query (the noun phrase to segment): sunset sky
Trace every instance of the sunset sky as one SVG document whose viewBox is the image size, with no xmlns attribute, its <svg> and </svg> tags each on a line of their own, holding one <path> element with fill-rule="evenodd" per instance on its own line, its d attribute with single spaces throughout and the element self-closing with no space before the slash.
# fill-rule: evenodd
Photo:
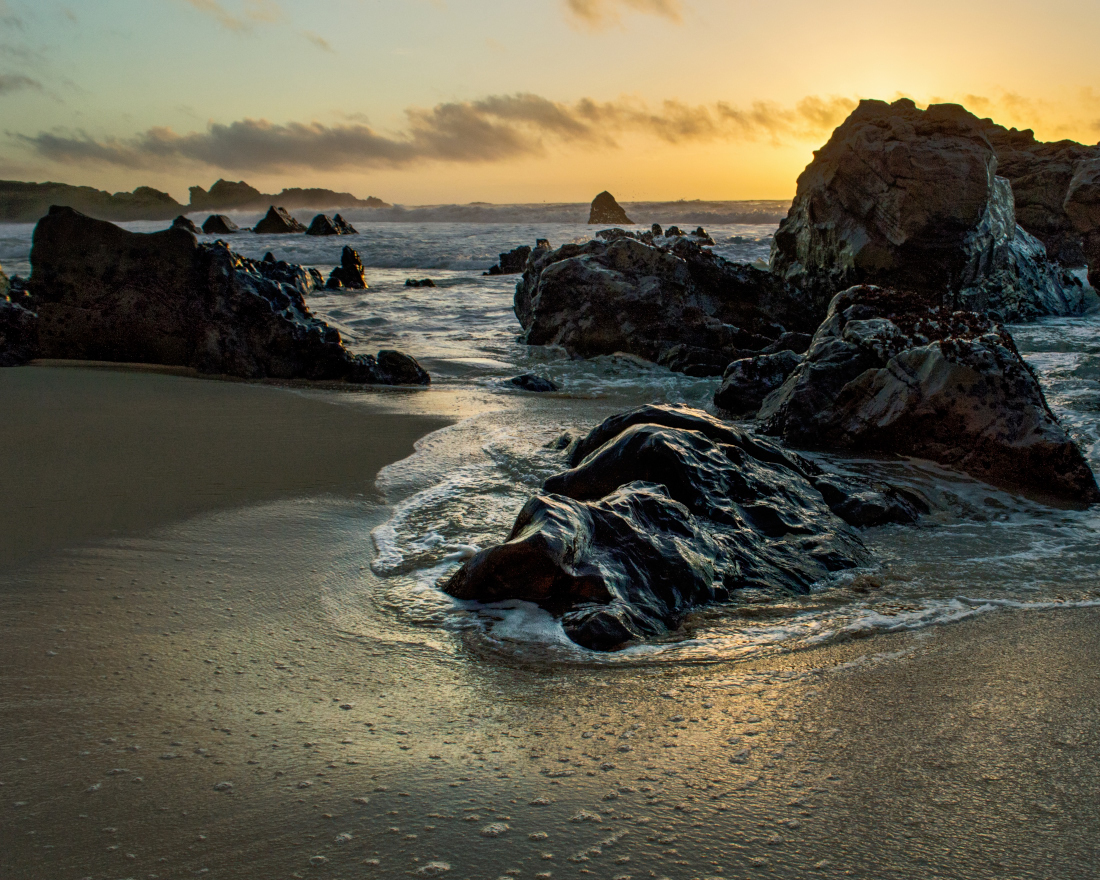
<svg viewBox="0 0 1100 880">
<path fill-rule="evenodd" d="M 789 198 L 799 171 L 859 98 L 910 96 L 920 103 L 953 99 L 1004 124 L 1033 128 L 1042 139 L 1100 140 L 1100 66 L 1095 58 L 1100 6 L 1095 0 L 1049 0 L 1041 6 L 1020 0 L 832 0 L 300 0 L 0 0 L 0 178 L 83 183 L 114 191 L 150 184 L 186 202 L 188 185 L 240 178 L 271 192 L 285 186 L 324 186 L 402 203 L 585 201 L 607 187 L 621 200 Z"/>
</svg>

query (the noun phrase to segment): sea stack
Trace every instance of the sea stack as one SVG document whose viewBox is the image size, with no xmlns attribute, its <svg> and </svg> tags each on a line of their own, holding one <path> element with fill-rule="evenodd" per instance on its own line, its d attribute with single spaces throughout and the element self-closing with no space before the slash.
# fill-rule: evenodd
<svg viewBox="0 0 1100 880">
<path fill-rule="evenodd" d="M 625 224 L 629 225 L 635 223 L 629 217 L 610 192 L 604 191 L 595 197 L 591 206 L 589 224 L 613 225 Z"/>
<path fill-rule="evenodd" d="M 226 215 L 218 214 L 214 214 L 209 216 L 202 226 L 202 232 L 206 234 L 221 235 L 234 234 L 240 231 L 239 227 Z"/>
<path fill-rule="evenodd" d="M 288 211 L 282 207 L 271 206 L 266 216 L 254 227 L 253 231 L 258 234 L 280 234 L 303 233 L 307 231 L 305 226 L 290 215 Z"/>
</svg>

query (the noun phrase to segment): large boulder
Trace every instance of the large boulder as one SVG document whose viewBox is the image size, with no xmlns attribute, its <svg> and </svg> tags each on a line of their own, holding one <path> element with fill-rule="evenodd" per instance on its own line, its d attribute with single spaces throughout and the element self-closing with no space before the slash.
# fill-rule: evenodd
<svg viewBox="0 0 1100 880">
<path fill-rule="evenodd" d="M 1081 235 L 1084 255 L 1089 269 L 1089 281 L 1093 288 L 1100 290 L 1100 157 L 1079 163 L 1069 185 L 1064 203 L 1064 208 L 1076 231 Z"/>
<path fill-rule="evenodd" d="M 491 276 L 513 274 L 518 274 L 524 271 L 529 257 L 532 251 L 530 246 L 523 245 L 506 252 L 499 254 L 499 263 L 491 267 L 486 274 Z"/>
<path fill-rule="evenodd" d="M 263 219 L 253 228 L 253 232 L 260 234 L 282 234 L 303 233 L 307 231 L 305 226 L 297 220 L 284 208 L 271 206 Z"/>
<path fill-rule="evenodd" d="M 734 601 L 739 590 L 750 589 L 775 597 L 806 593 L 830 573 L 864 563 L 868 554 L 857 533 L 832 510 L 815 483 L 824 479 L 831 495 L 847 495 L 838 482 L 826 480 L 814 465 L 695 409 L 649 406 L 609 419 L 580 444 L 585 456 L 572 469 L 547 480 L 543 492 L 527 501 L 506 541 L 476 554 L 443 587 L 452 596 L 488 602 L 519 600 L 534 602 L 559 617 L 570 640 L 593 650 L 616 650 L 636 640 L 658 637 L 675 629 L 689 612 L 704 605 Z"/>
<path fill-rule="evenodd" d="M 996 177 L 997 157 L 978 119 L 958 105 L 933 105 L 923 112 L 906 98 L 895 102 L 862 101 L 799 177 L 796 198 L 773 240 L 771 271 L 811 293 L 818 317 L 822 317 L 832 296 L 851 285 L 869 283 L 905 289 L 955 293 L 962 300 L 1006 320 L 1026 319 L 1045 314 L 1071 314 L 1083 306 L 1083 291 L 1075 279 L 1047 257 L 1042 243 L 1017 225 L 1011 184 Z"/>
<path fill-rule="evenodd" d="M 732 360 L 767 348 L 787 330 L 812 331 L 815 325 L 807 296 L 770 273 L 720 258 L 688 237 L 677 237 L 669 247 L 648 244 L 624 232 L 580 244 L 569 243 L 556 250 L 537 248 L 531 255 L 515 295 L 515 312 L 524 330 L 524 340 L 531 345 L 559 344 L 572 354 L 585 357 L 625 352 L 694 375 L 720 375 Z"/>
<path fill-rule="evenodd" d="M 629 225 L 634 223 L 627 215 L 625 211 L 617 202 L 610 192 L 604 191 L 597 195 L 591 205 L 589 221 L 589 225 L 625 224 Z"/>
<path fill-rule="evenodd" d="M 774 353 L 736 360 L 728 366 L 723 374 L 722 381 L 714 396 L 714 404 L 723 412 L 736 417 L 750 416 L 756 413 L 769 395 L 782 386 L 787 379 L 802 362 L 803 358 L 789 349 Z"/>
<path fill-rule="evenodd" d="M 235 222 L 226 215 L 218 214 L 213 214 L 208 217 L 202 226 L 202 232 L 211 235 L 225 235 L 238 233 L 240 229 Z"/>
<path fill-rule="evenodd" d="M 313 219 L 306 231 L 306 234 L 312 236 L 329 236 L 341 234 L 332 221 L 327 215 L 321 214 L 317 214 Z"/>
<path fill-rule="evenodd" d="M 1023 489 L 1077 503 L 1100 501 L 1095 479 L 1080 450 L 1052 414 L 1036 378 L 1003 327 L 979 313 L 953 311 L 932 294 L 859 286 L 836 295 L 806 357 L 778 391 L 768 397 L 759 413 L 763 431 L 796 446 L 890 453 L 929 459 L 962 470 L 982 480 L 1014 490 Z"/>
<path fill-rule="evenodd" d="M 349 289 L 364 290 L 368 288 L 365 278 L 365 269 L 358 253 L 348 246 L 344 246 L 341 257 L 341 264 L 333 269 L 326 284 L 328 289 Z"/>
<path fill-rule="evenodd" d="M 171 228 L 177 228 L 182 229 L 196 235 L 200 234 L 201 230 L 194 222 L 184 215 L 178 215 L 173 222 Z"/>
<path fill-rule="evenodd" d="M 257 378 L 336 380 L 401 384 L 410 380 L 427 385 L 428 376 L 407 356 L 354 356 L 344 347 L 338 331 L 312 315 L 305 302 L 303 278 L 315 285 L 320 277 L 300 269 L 289 271 L 284 263 L 251 261 L 230 251 L 224 242 L 200 245 L 192 234 L 178 228 L 151 234 L 132 233 L 106 222 L 94 220 L 67 208 L 54 207 L 36 226 L 31 254 L 32 274 L 29 284 L 39 313 L 39 345 L 41 357 L 154 363 L 190 367 L 202 372 Z"/>
</svg>

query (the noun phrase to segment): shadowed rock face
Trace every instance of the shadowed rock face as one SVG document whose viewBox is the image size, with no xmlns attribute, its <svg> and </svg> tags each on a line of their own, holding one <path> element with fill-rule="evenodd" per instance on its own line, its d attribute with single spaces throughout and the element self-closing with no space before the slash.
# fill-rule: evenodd
<svg viewBox="0 0 1100 880">
<path fill-rule="evenodd" d="M 358 253 L 346 245 L 342 250 L 341 265 L 334 268 L 326 284 L 328 289 L 369 289 L 364 276 L 365 270 Z"/>
<path fill-rule="evenodd" d="M 854 284 L 868 283 L 957 294 L 967 305 L 997 314 L 1001 319 L 1026 319 L 1045 314 L 1070 314 L 1082 308 L 1082 292 L 1075 280 L 1047 258 L 1041 242 L 1016 225 L 1012 188 L 1005 179 L 996 177 L 997 159 L 981 121 L 958 105 L 933 105 L 923 112 L 907 99 L 892 103 L 864 101 L 833 134 L 799 178 L 796 197 L 772 244 L 771 271 L 811 292 L 820 318 L 833 294 Z"/>
<path fill-rule="evenodd" d="M 280 234 L 303 233 L 307 231 L 305 226 L 288 213 L 285 208 L 272 206 L 263 219 L 254 227 L 253 231 L 258 234 Z"/>
<path fill-rule="evenodd" d="M 947 310 L 934 295 L 857 286 L 835 297 L 803 363 L 795 369 L 780 390 L 769 396 L 760 412 L 764 431 L 797 446 L 876 451 L 932 459 L 1009 489 L 1028 489 L 1078 504 L 1100 501 L 1095 479 L 1081 453 L 1050 411 L 1036 378 L 1020 356 L 1008 332 L 984 315 Z"/>
<path fill-rule="evenodd" d="M 345 220 L 338 214 L 331 218 L 323 214 L 318 214 L 313 219 L 306 231 L 306 235 L 319 236 L 357 234 L 353 226 Z"/>
<path fill-rule="evenodd" d="M 200 246 L 193 235 L 178 228 L 147 235 L 132 233 L 105 222 L 92 220 L 68 208 L 54 208 L 36 227 L 31 255 L 32 271 L 30 287 L 38 307 L 40 352 L 42 357 L 153 363 L 191 367 L 206 373 L 219 373 L 250 378 L 296 378 L 386 383 L 428 383 L 428 376 L 406 356 L 354 356 L 343 346 L 339 332 L 311 315 L 302 295 L 320 281 L 320 275 L 286 263 L 252 261 L 231 252 L 223 241 Z"/>
<path fill-rule="evenodd" d="M 208 217 L 202 226 L 202 232 L 206 234 L 215 235 L 235 234 L 241 230 L 228 216 L 215 214 Z"/>
<path fill-rule="evenodd" d="M 1100 157 L 1079 164 L 1070 183 L 1064 205 L 1067 215 L 1082 238 L 1084 254 L 1089 270 L 1089 282 L 1095 289 L 1100 290 Z"/>
<path fill-rule="evenodd" d="M 721 259 L 689 238 L 675 238 L 671 247 L 657 247 L 625 235 L 550 249 L 533 250 L 515 294 L 515 311 L 525 332 L 524 340 L 531 345 L 558 344 L 582 358 L 624 351 L 693 375 L 720 375 L 732 360 L 768 347 L 788 329 L 810 330 L 814 327 L 807 297 L 767 272 Z"/>
<path fill-rule="evenodd" d="M 517 274 L 523 272 L 532 250 L 530 246 L 523 245 L 508 252 L 499 253 L 499 262 L 490 268 L 486 274 L 491 276 L 513 274 Z"/>
<path fill-rule="evenodd" d="M 487 602 L 517 599 L 534 602 L 560 617 L 569 638 L 593 650 L 615 650 L 634 640 L 656 637 L 673 630 L 693 608 L 733 599 L 738 590 L 752 588 L 776 595 L 806 592 L 829 573 L 860 564 L 868 555 L 858 535 L 829 506 L 848 503 L 854 516 L 872 517 L 873 505 L 905 522 L 918 515 L 911 503 L 897 496 L 859 490 L 824 476 L 812 463 L 690 408 L 648 406 L 608 419 L 578 445 L 573 469 L 548 479 L 543 491 L 525 504 L 507 541 L 475 555 L 443 587 L 453 596 Z M 821 482 L 834 501 L 829 503 L 814 483 Z"/>
<path fill-rule="evenodd" d="M 723 375 L 722 382 L 714 396 L 715 405 L 725 412 L 735 416 L 745 416 L 755 414 L 760 408 L 767 396 L 783 385 L 787 378 L 802 363 L 802 357 L 791 351 L 782 351 L 738 360 L 730 364 Z"/>
<path fill-rule="evenodd" d="M 180 228 L 197 235 L 201 230 L 196 225 L 196 224 L 184 215 L 179 215 L 174 220 L 171 228 Z"/>
<path fill-rule="evenodd" d="M 0 367 L 18 366 L 36 357 L 38 348 L 37 333 L 37 316 L 34 312 L 32 298 L 19 289 L 13 290 L 12 285 L 5 273 L 0 269 Z"/>
<path fill-rule="evenodd" d="M 595 197 L 591 206 L 589 224 L 634 224 L 632 220 L 628 217 L 625 211 L 608 191 L 604 191 Z"/>
</svg>

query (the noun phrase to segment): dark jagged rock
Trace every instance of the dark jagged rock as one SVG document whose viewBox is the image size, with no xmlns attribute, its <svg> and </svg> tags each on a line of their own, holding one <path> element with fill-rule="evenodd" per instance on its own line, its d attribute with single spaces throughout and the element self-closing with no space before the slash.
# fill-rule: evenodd
<svg viewBox="0 0 1100 880">
<path fill-rule="evenodd" d="M 1079 163 L 1068 188 L 1064 204 L 1066 214 L 1074 225 L 1075 230 L 1081 237 L 1084 255 L 1089 271 L 1089 282 L 1094 289 L 1100 291 L 1100 157 Z"/>
<path fill-rule="evenodd" d="M 209 235 L 225 235 L 238 233 L 242 230 L 227 216 L 220 214 L 213 214 L 208 217 L 202 226 L 202 232 Z"/>
<path fill-rule="evenodd" d="M 306 227 L 289 214 L 286 209 L 281 207 L 271 206 L 263 219 L 253 228 L 253 232 L 260 234 L 283 234 L 302 233 L 306 232 Z"/>
<path fill-rule="evenodd" d="M 377 357 L 352 355 L 342 344 L 339 332 L 311 314 L 303 295 L 320 277 L 283 263 L 253 261 L 231 252 L 223 241 L 199 245 L 192 234 L 174 229 L 152 234 L 133 233 L 57 206 L 36 227 L 31 255 L 32 270 L 30 285 L 39 313 L 39 348 L 41 357 L 139 362 L 190 367 L 204 373 L 218 373 L 249 378 L 340 380 L 355 382 L 428 382 L 427 375 L 407 356 L 384 352 Z"/>
<path fill-rule="evenodd" d="M 816 466 L 695 409 L 648 406 L 607 420 L 579 444 L 574 468 L 547 480 L 543 491 L 527 502 L 506 542 L 476 554 L 443 587 L 455 597 L 484 601 L 521 600 L 534 602 L 561 618 L 566 634 L 576 643 L 595 650 L 616 650 L 636 640 L 662 636 L 676 628 L 690 611 L 706 605 L 734 600 L 738 591 L 749 588 L 775 596 L 804 593 L 830 573 L 863 563 L 868 555 L 858 535 L 832 509 L 814 483 L 821 480 L 838 505 L 851 500 L 853 493 L 840 481 L 824 477 Z M 863 508 L 853 500 L 851 506 L 870 516 L 874 492 L 869 492 Z M 902 498 L 893 514 L 917 515 Z M 878 504 L 885 516 L 888 503 Z"/>
<path fill-rule="evenodd" d="M 651 232 L 652 236 L 657 237 L 663 236 L 664 234 L 663 230 L 660 224 L 654 222 L 651 226 Z"/>
<path fill-rule="evenodd" d="M 32 298 L 23 290 L 18 278 L 9 280 L 4 272 L 0 269 L 0 367 L 18 366 L 36 357 L 38 348 L 37 337 L 38 320 L 33 308 Z"/>
<path fill-rule="evenodd" d="M 341 234 L 330 218 L 323 214 L 318 214 L 313 219 L 306 231 L 306 235 L 317 236 L 324 236 L 337 235 Z"/>
<path fill-rule="evenodd" d="M 430 278 L 418 279 L 407 278 L 405 282 L 405 287 L 416 288 L 434 288 L 437 286 L 433 279 Z"/>
<path fill-rule="evenodd" d="M 544 238 L 537 238 L 535 248 L 537 250 L 539 249 L 550 250 L 551 246 L 549 240 Z"/>
<path fill-rule="evenodd" d="M 182 229 L 196 235 L 200 234 L 201 230 L 194 222 L 184 215 L 180 215 L 175 218 L 172 224 L 171 228 L 175 228 Z"/>
<path fill-rule="evenodd" d="M 356 235 L 358 232 L 351 223 L 347 221 L 338 213 L 332 219 L 333 225 L 340 235 Z"/>
<path fill-rule="evenodd" d="M 675 225 L 671 225 L 666 229 L 665 234 L 666 237 L 680 237 L 684 235 L 683 231 L 679 227 Z"/>
<path fill-rule="evenodd" d="M 254 270 L 269 280 L 292 287 L 304 295 L 324 287 L 325 283 L 324 277 L 319 270 L 275 259 L 269 251 L 262 262 L 256 263 L 252 261 Z"/>
<path fill-rule="evenodd" d="M 532 251 L 532 247 L 524 245 L 516 248 L 508 252 L 499 254 L 499 263 L 491 267 L 486 274 L 492 276 L 500 275 L 517 274 L 523 272 Z"/>
<path fill-rule="evenodd" d="M 802 363 L 802 357 L 792 351 L 782 351 L 772 354 L 766 354 L 735 361 L 728 366 L 723 375 L 722 382 L 714 396 L 715 405 L 725 412 L 735 416 L 750 416 L 758 411 L 766 398 L 783 384 L 790 375 Z"/>
<path fill-rule="evenodd" d="M 325 286 L 330 289 L 352 289 L 361 290 L 368 289 L 364 274 L 365 270 L 358 253 L 348 246 L 344 246 L 341 257 L 341 264 L 333 269 Z"/>
<path fill-rule="evenodd" d="M 714 246 L 715 242 L 708 232 L 701 226 L 699 226 L 690 235 L 700 243 L 710 246 Z"/>
<path fill-rule="evenodd" d="M 510 378 L 508 383 L 523 390 L 538 393 L 556 392 L 560 390 L 558 385 L 551 380 L 532 373 L 526 373 Z"/>
<path fill-rule="evenodd" d="M 623 224 L 632 225 L 633 221 L 629 218 L 624 210 L 609 192 L 605 191 L 595 197 L 591 206 L 588 224 Z"/>
<path fill-rule="evenodd" d="M 958 303 L 990 313 L 1003 320 L 1025 320 L 1047 314 L 1071 314 L 1083 308 L 1083 291 L 1076 279 L 1047 258 L 1043 244 L 1016 224 L 1011 184 L 996 176 L 997 158 L 978 119 L 958 105 L 933 105 L 923 112 L 906 98 L 896 102 L 862 101 L 800 176 L 795 201 L 773 240 L 771 271 L 813 294 L 817 317 L 822 316 L 832 295 L 854 284 L 869 283 L 957 295 Z"/>
<path fill-rule="evenodd" d="M 931 459 L 1010 489 L 1025 489 L 1079 503 L 1100 501 L 1095 479 L 1082 454 L 1051 412 L 1036 378 L 1020 356 L 1010 335 L 986 316 L 971 312 L 950 311 L 936 295 L 860 286 L 835 296 L 804 361 L 761 409 L 762 430 L 796 446 L 882 452 Z"/>
<path fill-rule="evenodd" d="M 805 296 L 768 272 L 724 260 L 686 237 L 676 238 L 670 247 L 648 245 L 628 235 L 609 241 L 598 239 L 581 244 L 567 244 L 554 251 L 534 250 L 515 294 L 515 311 L 524 329 L 524 340 L 531 345 L 559 344 L 572 354 L 587 357 L 625 352 L 695 375 L 720 375 L 729 363 L 746 350 L 757 352 L 775 342 L 786 330 L 813 330 L 812 313 Z"/>
<path fill-rule="evenodd" d="M 273 263 L 278 262 L 272 252 L 268 251 L 265 254 L 262 261 L 264 263 Z"/>
</svg>

